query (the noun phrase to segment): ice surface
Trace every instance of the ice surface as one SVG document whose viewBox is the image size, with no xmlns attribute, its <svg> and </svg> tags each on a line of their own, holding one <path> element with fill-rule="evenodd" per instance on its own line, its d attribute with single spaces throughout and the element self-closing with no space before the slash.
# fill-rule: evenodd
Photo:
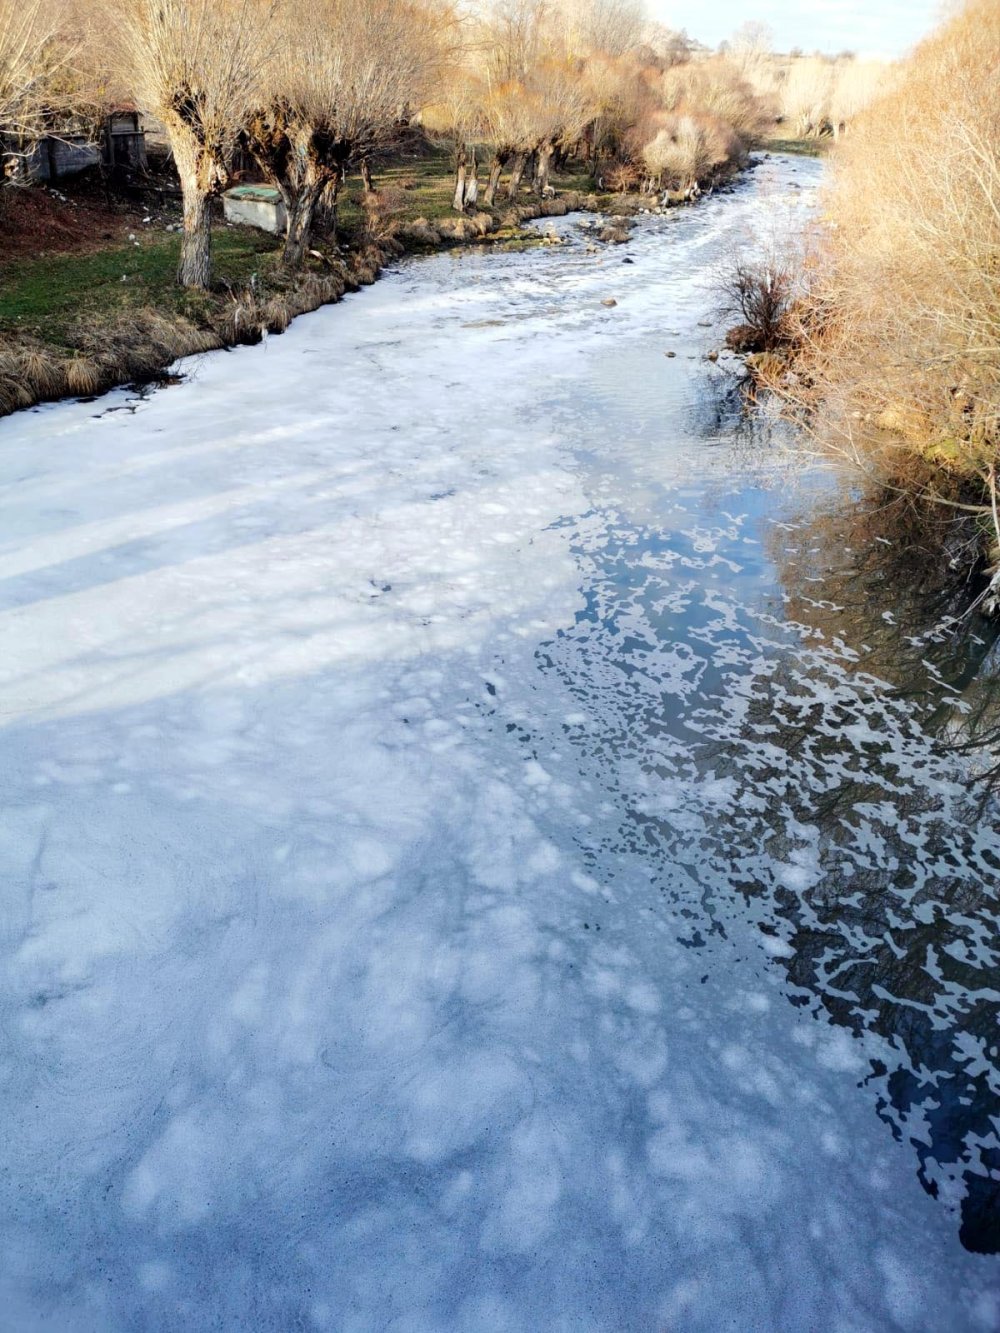
<svg viewBox="0 0 1000 1333">
<path fill-rule="evenodd" d="M 774 164 L 736 195 L 639 229 L 629 266 L 574 245 L 539 254 L 443 256 L 409 266 L 261 347 L 199 360 L 185 382 L 124 413 L 125 396 L 24 414 L 2 425 L 2 868 L 2 1326 L 18 1330 L 250 1329 L 429 1330 L 996 1330 L 998 1260 L 962 1249 L 955 1215 L 993 1140 L 983 1104 L 935 1129 L 935 1089 L 996 1076 L 996 1039 L 962 1017 L 995 958 L 996 835 L 961 827 L 955 768 L 933 754 L 910 704 L 853 664 L 861 645 L 782 614 L 768 534 L 800 526 L 787 500 L 791 464 L 766 443 L 745 441 L 701 364 L 663 359 L 664 327 L 700 348 L 705 266 L 729 236 L 758 232 L 792 182 L 815 183 L 814 164 Z M 925 998 L 888 962 L 952 885 L 953 934 L 925 938 Z M 830 795 L 857 781 L 842 818 Z M 892 1070 L 916 1083 L 883 1091 Z"/>
</svg>

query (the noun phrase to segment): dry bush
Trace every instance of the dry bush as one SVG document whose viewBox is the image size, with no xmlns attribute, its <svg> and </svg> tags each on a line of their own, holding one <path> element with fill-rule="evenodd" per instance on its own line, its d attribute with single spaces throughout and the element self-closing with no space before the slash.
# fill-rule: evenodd
<svg viewBox="0 0 1000 1333">
<path fill-rule="evenodd" d="M 377 245 L 386 245 L 394 241 L 399 231 L 401 215 L 405 212 L 408 202 L 405 192 L 399 188 L 384 187 L 364 196 L 363 203 L 365 218 L 365 237 L 366 243 Z"/>
<path fill-rule="evenodd" d="M 820 56 L 792 59 L 780 87 L 780 111 L 783 118 L 793 126 L 797 135 L 802 138 L 817 137 L 830 122 L 831 104 L 836 76 L 834 63 Z"/>
<path fill-rule="evenodd" d="M 795 290 L 794 274 L 789 264 L 775 254 L 768 254 L 752 257 L 745 254 L 736 254 L 721 268 L 717 284 L 722 315 L 739 318 L 741 323 L 727 334 L 727 345 L 739 352 L 769 353 L 786 344 L 791 334 L 790 319 Z"/>
<path fill-rule="evenodd" d="M 605 188 L 610 191 L 622 194 L 638 190 L 642 182 L 642 173 L 635 163 L 627 161 L 613 163 L 605 172 L 603 178 Z"/>
<path fill-rule="evenodd" d="M 895 411 L 908 419 L 907 433 L 927 442 L 961 440 L 968 450 L 994 450 L 1000 443 L 1000 97 L 995 73 L 1000 63 L 1000 8 L 991 0 L 976 0 L 919 49 L 888 95 L 873 103 L 840 148 L 827 210 L 833 225 L 825 241 L 816 299 L 824 309 L 827 332 L 816 348 L 825 372 L 860 411 L 882 413 Z"/>
<path fill-rule="evenodd" d="M 707 179 L 715 168 L 738 157 L 741 151 L 740 141 L 729 125 L 711 115 L 683 113 L 670 116 L 654 137 L 642 150 L 642 157 L 650 175 L 660 185 L 677 188 L 688 188 Z"/>
<path fill-rule="evenodd" d="M 856 118 L 881 94 L 885 93 L 893 75 L 890 67 L 884 61 L 851 59 L 838 62 L 835 69 L 829 105 L 830 118 L 836 136 L 843 129 L 849 128 Z"/>
</svg>

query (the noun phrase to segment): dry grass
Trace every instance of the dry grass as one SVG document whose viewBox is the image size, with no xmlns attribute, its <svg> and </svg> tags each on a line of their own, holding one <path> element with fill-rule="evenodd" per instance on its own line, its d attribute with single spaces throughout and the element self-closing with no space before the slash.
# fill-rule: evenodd
<svg viewBox="0 0 1000 1333">
<path fill-rule="evenodd" d="M 347 259 L 330 261 L 325 271 L 306 271 L 280 289 L 253 285 L 234 289 L 228 298 L 219 298 L 198 324 L 184 315 L 142 308 L 91 315 L 66 332 L 66 345 L 51 345 L 14 333 L 0 339 L 0 415 L 63 397 L 91 397 L 121 385 L 153 381 L 182 358 L 225 347 L 258 343 L 267 335 L 281 335 L 296 317 L 340 300 L 346 291 L 354 291 L 375 281 L 386 257 L 399 251 L 391 239 L 384 246 L 369 241 Z"/>
</svg>

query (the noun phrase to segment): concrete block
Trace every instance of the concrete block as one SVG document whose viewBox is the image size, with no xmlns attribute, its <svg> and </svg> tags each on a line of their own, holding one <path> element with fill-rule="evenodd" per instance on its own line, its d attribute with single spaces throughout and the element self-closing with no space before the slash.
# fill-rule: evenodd
<svg viewBox="0 0 1000 1333">
<path fill-rule="evenodd" d="M 287 214 L 279 192 L 271 187 L 256 185 L 237 186 L 226 192 L 223 198 L 225 219 L 230 222 L 251 226 L 275 235 L 285 234 Z"/>
</svg>

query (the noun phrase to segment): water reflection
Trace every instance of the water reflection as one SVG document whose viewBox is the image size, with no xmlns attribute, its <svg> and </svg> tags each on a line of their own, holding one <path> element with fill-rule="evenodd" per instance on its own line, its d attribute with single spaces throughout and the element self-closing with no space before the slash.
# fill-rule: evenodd
<svg viewBox="0 0 1000 1333">
<path fill-rule="evenodd" d="M 661 523 L 638 526 L 612 512 L 588 515 L 575 550 L 586 571 L 586 607 L 575 624 L 541 649 L 540 665 L 561 678 L 587 720 L 567 730 L 585 770 L 616 796 L 617 813 L 589 848 L 596 865 L 637 857 L 652 870 L 663 913 L 690 947 L 707 948 L 754 922 L 787 977 L 789 998 L 858 1038 L 871 1071 L 866 1081 L 878 1115 L 913 1146 L 923 1186 L 959 1217 L 961 1240 L 971 1251 L 1000 1253 L 1000 1090 L 997 904 L 1000 856 L 994 806 L 971 789 L 963 751 L 996 738 L 1000 716 L 995 627 L 970 609 L 975 593 L 949 547 L 957 533 L 902 506 L 839 488 L 797 506 L 772 490 L 765 498 L 744 469 L 743 489 L 735 493 L 728 494 L 687 494 L 663 504 Z M 730 435 L 740 454 L 761 446 L 760 428 L 751 424 Z M 716 409 L 716 426 L 733 410 L 725 399 Z"/>
</svg>

